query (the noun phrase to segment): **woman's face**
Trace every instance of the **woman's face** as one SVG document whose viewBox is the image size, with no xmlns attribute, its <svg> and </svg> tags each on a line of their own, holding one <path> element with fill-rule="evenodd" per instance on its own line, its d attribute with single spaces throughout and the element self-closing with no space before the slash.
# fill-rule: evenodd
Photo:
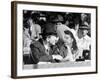
<svg viewBox="0 0 100 80">
<path fill-rule="evenodd" d="M 70 35 L 66 34 L 65 33 L 64 40 L 65 44 L 69 45 L 72 44 L 73 40 Z"/>
</svg>

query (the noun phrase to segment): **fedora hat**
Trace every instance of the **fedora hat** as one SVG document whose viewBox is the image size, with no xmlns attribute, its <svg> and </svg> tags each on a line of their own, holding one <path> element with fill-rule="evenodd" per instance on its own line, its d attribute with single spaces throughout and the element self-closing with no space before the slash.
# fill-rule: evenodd
<svg viewBox="0 0 100 80">
<path fill-rule="evenodd" d="M 43 33 L 40 34 L 43 35 L 45 36 L 48 35 L 57 35 L 57 33 L 55 27 L 53 23 L 48 23 L 45 25 L 45 29 L 44 27 Z"/>
</svg>

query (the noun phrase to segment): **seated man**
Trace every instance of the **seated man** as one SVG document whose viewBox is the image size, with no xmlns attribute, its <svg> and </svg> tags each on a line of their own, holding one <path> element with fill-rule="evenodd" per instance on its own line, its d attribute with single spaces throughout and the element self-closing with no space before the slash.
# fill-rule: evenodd
<svg viewBox="0 0 100 80">
<path fill-rule="evenodd" d="M 85 57 L 88 53 L 88 59 L 90 59 L 89 56 L 90 58 L 91 45 L 91 37 L 89 36 L 88 35 L 90 28 L 88 26 L 84 25 L 83 25 L 79 28 L 82 32 L 82 37 L 77 41 L 79 50 L 80 52 L 79 56 L 85 58 Z"/>
<path fill-rule="evenodd" d="M 49 25 L 45 25 L 47 26 L 44 31 L 42 35 L 42 39 L 41 39 L 38 41 L 31 43 L 30 47 L 31 49 L 31 56 L 34 63 L 35 64 L 39 63 L 40 62 L 55 62 L 57 61 L 53 59 L 52 54 L 56 54 L 58 52 L 56 50 L 58 49 L 54 48 L 54 46 L 57 42 L 59 38 L 58 39 L 57 35 L 56 31 L 55 31 L 53 26 Z"/>
</svg>

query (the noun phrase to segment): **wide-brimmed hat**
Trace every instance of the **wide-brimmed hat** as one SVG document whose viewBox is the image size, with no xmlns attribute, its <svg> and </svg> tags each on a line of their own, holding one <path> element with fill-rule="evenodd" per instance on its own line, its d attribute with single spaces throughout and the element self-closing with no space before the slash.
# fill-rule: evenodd
<svg viewBox="0 0 100 80">
<path fill-rule="evenodd" d="M 44 36 L 49 35 L 57 35 L 56 28 L 55 30 L 55 25 L 51 23 L 47 23 L 45 26 L 45 27 L 42 33 L 40 34 Z"/>
<path fill-rule="evenodd" d="M 89 30 L 91 28 L 89 26 L 85 25 L 81 25 L 79 28 L 79 29 L 84 30 Z"/>
</svg>

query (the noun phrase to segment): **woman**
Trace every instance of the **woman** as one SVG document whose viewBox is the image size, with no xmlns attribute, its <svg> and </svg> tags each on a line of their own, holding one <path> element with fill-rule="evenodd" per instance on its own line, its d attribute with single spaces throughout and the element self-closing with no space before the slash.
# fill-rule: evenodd
<svg viewBox="0 0 100 80">
<path fill-rule="evenodd" d="M 63 44 L 60 48 L 60 55 L 64 58 L 60 61 L 75 61 L 76 58 L 78 54 L 78 49 L 76 41 L 71 31 L 67 30 L 65 30 L 64 33 L 65 33 L 64 37 Z"/>
</svg>

